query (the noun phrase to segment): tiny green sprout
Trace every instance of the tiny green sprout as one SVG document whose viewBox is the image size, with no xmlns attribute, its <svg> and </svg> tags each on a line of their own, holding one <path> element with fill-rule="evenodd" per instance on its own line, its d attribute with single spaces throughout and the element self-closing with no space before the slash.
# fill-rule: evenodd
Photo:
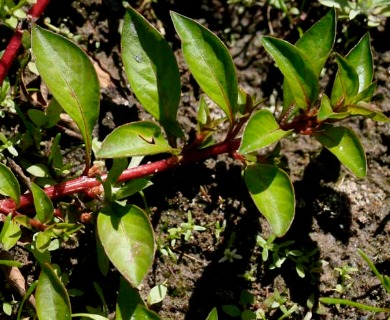
<svg viewBox="0 0 390 320">
<path fill-rule="evenodd" d="M 226 227 L 226 219 L 224 219 L 222 223 L 222 225 L 219 220 L 215 223 L 215 229 L 214 233 L 216 240 L 219 240 L 221 236 L 221 232 L 222 233 L 225 231 Z"/>
<path fill-rule="evenodd" d="M 276 289 L 275 289 L 272 295 L 265 300 L 264 304 L 267 308 L 272 309 L 278 309 L 282 312 L 282 316 L 278 318 L 279 320 L 287 318 L 290 316 L 294 313 L 298 311 L 298 305 L 295 303 L 291 304 L 288 298 L 285 294 L 281 293 Z"/>
<path fill-rule="evenodd" d="M 338 277 L 340 281 L 333 290 L 341 294 L 345 293 L 346 290 L 353 284 L 353 280 L 350 274 L 358 271 L 358 269 L 353 267 L 347 266 L 349 265 L 344 264 L 341 268 L 337 267 L 334 268 L 335 271 L 338 272 L 339 276 Z"/>
<path fill-rule="evenodd" d="M 230 250 L 232 249 L 228 248 L 224 250 L 224 256 L 217 262 L 221 263 L 226 261 L 233 262 L 234 259 L 238 259 L 239 260 L 243 258 L 241 255 L 237 254 L 237 249 Z"/>
<path fill-rule="evenodd" d="M 171 247 L 175 246 L 177 240 L 179 240 L 183 238 L 185 242 L 188 242 L 192 237 L 193 239 L 193 234 L 194 232 L 205 231 L 206 229 L 205 227 L 198 225 L 196 225 L 193 219 L 191 211 L 188 211 L 187 216 L 187 222 L 181 223 L 179 227 L 171 228 L 168 229 L 169 237 L 171 240 Z"/>
</svg>

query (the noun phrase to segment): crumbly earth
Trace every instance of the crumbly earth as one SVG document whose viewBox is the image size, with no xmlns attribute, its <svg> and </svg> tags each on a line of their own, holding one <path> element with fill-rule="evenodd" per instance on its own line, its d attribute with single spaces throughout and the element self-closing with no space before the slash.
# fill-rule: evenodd
<svg viewBox="0 0 390 320">
<path fill-rule="evenodd" d="M 304 278 L 298 275 L 295 263 L 289 259 L 279 268 L 270 269 L 271 259 L 262 262 L 262 250 L 255 240 L 258 235 L 266 239 L 270 234 L 269 226 L 257 210 L 249 196 L 242 178 L 242 164 L 224 155 L 156 175 L 144 193 L 151 212 L 151 218 L 159 248 L 151 271 L 140 290 L 144 298 L 155 285 L 164 284 L 169 290 L 163 301 L 151 307 L 164 319 L 181 320 L 204 320 L 214 306 L 218 309 L 219 319 L 232 319 L 222 310 L 224 306 L 234 304 L 240 308 L 240 294 L 247 289 L 255 300 L 247 307 L 253 311 L 264 310 L 268 319 L 278 319 L 282 314 L 276 305 L 270 306 L 269 302 L 277 289 L 286 299 L 285 305 L 288 309 L 296 305 L 296 311 L 287 319 L 309 319 L 308 312 L 312 312 L 312 319 L 387 319 L 384 313 L 375 314 L 352 307 L 322 305 L 318 308 L 311 309 L 309 299 L 317 306 L 319 297 L 339 297 L 378 307 L 390 307 L 390 297 L 358 253 L 358 247 L 367 254 L 381 273 L 390 275 L 390 150 L 389 125 L 368 120 L 356 119 L 345 124 L 357 131 L 367 153 L 368 176 L 359 180 L 342 167 L 334 157 L 308 136 L 294 136 L 282 141 L 282 152 L 296 191 L 297 211 L 292 228 L 284 238 L 275 241 L 280 244 L 290 240 L 295 241 L 288 248 L 301 251 L 307 256 Z M 237 67 L 240 85 L 245 89 L 267 99 L 265 104 L 275 109 L 280 104 L 282 76 L 261 47 L 258 37 L 269 34 L 294 42 L 298 38 L 297 26 L 305 30 L 328 10 L 314 2 L 306 2 L 299 16 L 293 16 L 292 24 L 278 9 L 265 6 L 244 7 L 239 5 L 228 5 L 226 0 L 148 1 L 129 2 L 166 36 L 175 51 L 182 75 L 182 95 L 179 121 L 188 137 L 192 137 L 196 128 L 196 115 L 200 90 L 187 69 L 180 52 L 180 46 L 169 17 L 169 9 L 198 20 L 218 35 L 229 47 Z M 95 134 L 101 139 L 120 124 L 149 117 L 141 108 L 126 82 L 121 63 L 118 32 L 124 13 L 121 1 L 113 0 L 59 1 L 53 0 L 46 13 L 52 24 L 80 36 L 79 44 L 86 49 L 97 67 L 102 86 L 101 118 Z M 97 306 L 100 302 L 92 283 L 96 282 L 102 287 L 109 309 L 114 312 L 118 275 L 113 269 L 105 279 L 97 269 L 93 227 L 87 227 L 76 243 L 53 254 L 53 262 L 65 267 L 71 273 L 69 287 L 82 290 L 85 294 L 72 300 L 74 311 L 84 312 L 86 305 Z M 379 87 L 372 103 L 390 117 L 390 61 L 389 22 L 379 28 L 371 30 L 375 64 L 375 77 Z M 339 39 L 335 49 L 344 55 L 366 31 L 364 23 L 358 19 L 338 25 Z M 188 240 L 181 238 L 172 246 L 168 232 L 186 221 L 189 211 L 195 224 L 204 227 L 206 231 L 195 231 Z M 356 268 L 344 285 L 344 293 L 335 292 L 336 285 L 342 283 L 336 268 L 344 266 Z M 29 265 L 22 270 L 27 279 L 35 279 L 37 270 L 34 266 Z M 225 249 L 236 250 L 237 259 L 223 261 Z M 143 206 L 143 199 L 135 197 L 134 202 Z M 223 139 L 223 129 L 214 139 Z M 227 224 L 220 233 L 217 224 Z M 334 72 L 334 64 L 328 66 L 328 72 Z M 173 250 L 171 255 L 164 254 L 166 248 Z M 22 257 L 28 253 L 20 251 Z"/>
</svg>

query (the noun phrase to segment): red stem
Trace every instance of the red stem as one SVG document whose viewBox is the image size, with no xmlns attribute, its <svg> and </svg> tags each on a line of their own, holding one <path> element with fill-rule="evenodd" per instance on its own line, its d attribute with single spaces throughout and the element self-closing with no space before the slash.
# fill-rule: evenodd
<svg viewBox="0 0 390 320">
<path fill-rule="evenodd" d="M 195 150 L 191 150 L 181 156 L 173 156 L 169 158 L 150 163 L 144 164 L 137 167 L 125 170 L 118 179 L 118 182 L 122 182 L 147 176 L 170 169 L 183 164 L 193 163 L 214 156 L 225 153 L 234 154 L 238 148 L 240 143 L 239 139 L 223 142 L 205 149 Z M 48 187 L 44 189 L 45 193 L 52 199 L 58 198 L 64 196 L 82 192 L 88 192 L 93 188 L 102 185 L 100 180 L 105 181 L 108 175 L 103 175 L 100 179 L 92 178 L 84 176 L 52 186 Z M 21 196 L 19 207 L 17 207 L 14 201 L 9 198 L 0 200 L 0 213 L 9 214 L 13 212 L 17 209 L 19 210 L 33 205 L 33 199 L 31 193 L 27 193 Z"/>
<path fill-rule="evenodd" d="M 1 86 L 13 62 L 14 61 L 21 46 L 21 39 L 23 33 L 19 26 L 17 27 L 5 50 L 3 55 L 0 61 L 0 86 Z M 50 0 L 38 0 L 35 5 L 32 6 L 28 13 L 29 18 L 33 21 L 35 21 L 41 16 L 48 4 L 49 4 Z"/>
</svg>

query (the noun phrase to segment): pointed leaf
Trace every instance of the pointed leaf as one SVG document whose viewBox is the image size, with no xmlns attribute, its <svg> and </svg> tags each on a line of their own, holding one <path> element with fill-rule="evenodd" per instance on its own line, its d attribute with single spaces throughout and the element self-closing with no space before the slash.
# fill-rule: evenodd
<svg viewBox="0 0 390 320">
<path fill-rule="evenodd" d="M 358 92 L 359 86 L 359 78 L 357 73 L 355 69 L 350 62 L 338 54 L 336 54 L 336 59 L 338 66 L 338 70 L 332 90 L 331 95 L 331 102 L 332 106 L 336 106 L 341 103 L 344 105 L 348 105 Z"/>
<path fill-rule="evenodd" d="M 287 232 L 291 225 L 295 214 L 295 199 L 293 186 L 287 174 L 282 170 L 275 166 L 266 164 L 254 164 L 246 167 L 244 178 L 251 196 L 260 212 L 265 216 L 273 231 L 278 237 L 282 236 Z"/>
<path fill-rule="evenodd" d="M 123 25 L 121 41 L 123 62 L 126 74 L 132 88 L 138 99 L 146 110 L 160 122 L 167 132 L 177 136 L 181 134 L 181 130 L 176 121 L 176 117 L 180 98 L 181 91 L 180 76 L 176 60 L 172 50 L 165 39 L 162 36 L 151 24 L 132 8 L 128 8 L 125 17 Z"/>
<path fill-rule="evenodd" d="M 36 305 L 37 315 L 40 320 L 71 320 L 71 308 L 68 294 L 63 284 L 56 274 L 53 268 L 47 263 L 44 264 L 42 264 L 42 269 L 38 281 L 35 298 L 36 298 Z"/>
<path fill-rule="evenodd" d="M 335 10 L 331 9 L 328 13 L 303 34 L 301 38 L 297 41 L 295 45 L 305 56 L 310 62 L 318 78 L 332 50 L 334 44 L 336 31 L 336 17 Z"/>
<path fill-rule="evenodd" d="M 89 166 L 92 141 L 92 130 L 98 118 L 99 113 L 100 93 L 99 83 L 96 72 L 91 62 L 85 53 L 77 46 L 66 38 L 49 31 L 43 29 L 34 24 L 32 27 L 32 49 L 38 71 L 53 95 L 62 107 L 75 122 L 80 130 L 84 140 L 86 148 L 86 161 Z"/>
<path fill-rule="evenodd" d="M 373 76 L 373 67 L 372 54 L 370 44 L 370 38 L 368 33 L 366 33 L 359 42 L 348 54 L 345 59 L 347 60 L 349 66 L 353 68 L 356 73 L 358 78 L 357 83 L 358 88 L 356 93 L 359 93 L 371 85 Z M 331 97 L 332 105 L 334 106 L 342 100 L 344 91 L 341 87 L 343 83 L 340 80 L 341 73 L 339 71 L 336 76 L 335 82 L 332 91 Z M 351 99 L 347 102 L 349 103 L 353 97 L 348 97 Z M 340 63 L 339 66 L 340 69 Z"/>
<path fill-rule="evenodd" d="M 0 238 L 0 242 L 2 250 L 8 251 L 15 246 L 17 242 L 20 238 L 22 234 L 21 229 L 18 223 L 15 222 L 12 218 L 12 214 L 7 215 L 7 216 L 1 229 Z"/>
<path fill-rule="evenodd" d="M 300 50 L 291 44 L 283 40 L 265 36 L 261 40 L 262 43 L 267 52 L 271 55 L 284 76 L 293 97 L 292 99 L 295 103 L 297 107 L 304 109 L 313 104 L 318 99 L 319 87 L 318 78 L 312 67 L 310 62 Z"/>
<path fill-rule="evenodd" d="M 36 216 L 39 221 L 45 224 L 51 222 L 53 218 L 54 214 L 54 208 L 53 204 L 51 200 L 45 192 L 38 186 L 34 183 L 31 183 L 31 189 L 33 197 L 35 210 L 37 215 Z"/>
<path fill-rule="evenodd" d="M 218 320 L 218 315 L 217 308 L 213 308 L 210 313 L 209 312 L 207 319 L 205 320 Z"/>
<path fill-rule="evenodd" d="M 130 157 L 144 155 L 149 155 L 167 152 L 172 152 L 173 150 L 166 141 L 163 136 L 159 127 L 155 123 L 144 121 L 135 122 L 120 126 L 107 136 L 103 142 L 96 156 L 100 158 L 117 158 Z"/>
<path fill-rule="evenodd" d="M 343 127 L 336 127 L 329 125 L 324 125 L 321 130 L 314 134 L 315 138 L 324 146 L 332 152 L 339 160 L 343 164 L 359 178 L 365 178 L 367 167 L 365 153 L 358 137 L 351 129 Z"/>
<path fill-rule="evenodd" d="M 260 110 L 253 115 L 249 120 L 244 130 L 242 139 L 241 144 L 239 150 L 240 153 L 249 153 L 258 150 L 278 141 L 282 138 L 290 133 L 292 131 L 285 131 L 280 129 L 279 125 L 273 115 L 269 110 Z"/>
<path fill-rule="evenodd" d="M 360 92 L 367 87 L 372 83 L 373 75 L 373 65 L 371 48 L 370 43 L 370 38 L 369 33 L 366 33 L 361 39 L 355 47 L 350 51 L 346 57 L 347 61 L 353 66 L 356 71 L 358 75 L 359 81 L 359 87 L 358 92 Z"/>
<path fill-rule="evenodd" d="M 175 28 L 181 39 L 182 43 L 182 48 L 184 57 L 192 74 L 202 89 L 225 113 L 231 123 L 234 121 L 238 96 L 238 86 L 236 73 L 232 58 L 228 50 L 218 37 L 217 37 L 209 30 L 193 20 L 176 13 L 172 12 L 171 15 Z"/>
<path fill-rule="evenodd" d="M 5 164 L 0 163 L 0 194 L 11 197 L 15 202 L 18 207 L 19 204 L 21 192 L 20 189 L 20 186 L 16 178 L 10 169 L 4 165 Z"/>
<path fill-rule="evenodd" d="M 320 121 L 324 121 L 327 119 L 343 119 L 349 116 L 351 112 L 341 112 L 337 113 L 333 112 L 333 110 L 331 106 L 329 97 L 325 94 L 322 98 L 320 107 L 318 111 L 317 119 Z"/>
<path fill-rule="evenodd" d="M 368 106 L 360 105 L 351 105 L 347 107 L 347 109 L 351 115 L 362 116 L 373 119 L 374 120 L 380 122 L 390 122 L 390 119 L 384 114 L 383 113 Z"/>
<path fill-rule="evenodd" d="M 118 270 L 133 286 L 137 287 L 142 281 L 153 261 L 155 247 L 153 231 L 146 213 L 136 206 L 127 206 L 123 207 L 117 204 L 113 204 L 112 207 L 106 207 L 99 213 L 97 222 L 98 234 L 106 253 L 110 260 Z"/>
<path fill-rule="evenodd" d="M 331 9 L 328 13 L 303 34 L 301 38 L 296 42 L 295 47 L 299 49 L 305 56 L 311 64 L 313 68 L 313 70 L 317 77 L 317 81 L 328 57 L 332 50 L 335 41 L 336 25 L 335 9 Z M 284 78 L 283 91 L 283 103 L 285 108 L 287 108 L 293 104 L 293 96 L 290 88 L 286 80 Z"/>
<path fill-rule="evenodd" d="M 350 104 L 357 104 L 360 102 L 370 102 L 375 92 L 377 85 L 377 83 L 375 82 L 373 83 L 372 83 L 367 87 L 361 91 L 352 99 L 351 98 Z"/>
</svg>

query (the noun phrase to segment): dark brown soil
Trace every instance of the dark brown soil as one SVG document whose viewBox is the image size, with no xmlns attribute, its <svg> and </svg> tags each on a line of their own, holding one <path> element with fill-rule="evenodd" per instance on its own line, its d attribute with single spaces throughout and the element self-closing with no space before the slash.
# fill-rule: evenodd
<svg viewBox="0 0 390 320">
<path fill-rule="evenodd" d="M 262 262 L 261 249 L 256 243 L 256 236 L 268 237 L 271 230 L 250 199 L 241 175 L 242 165 L 238 162 L 223 156 L 158 174 L 152 180 L 154 185 L 144 190 L 159 246 L 169 245 L 168 230 L 187 221 L 187 212 L 191 212 L 195 223 L 205 227 L 206 231 L 194 232 L 193 237 L 187 241 L 180 239 L 171 248 L 177 260 L 158 251 L 151 271 L 141 288 L 144 298 L 155 285 L 166 284 L 169 293 L 161 303 L 152 307 L 164 319 L 183 320 L 204 320 L 213 307 L 218 307 L 219 319 L 232 319 L 221 310 L 223 305 L 232 304 L 239 305 L 240 293 L 245 289 L 253 294 L 255 301 L 250 307 L 253 311 L 263 307 L 268 319 L 278 319 L 282 314 L 278 309 L 267 308 L 265 301 L 277 290 L 287 297 L 286 307 L 290 308 L 296 303 L 299 309 L 288 319 L 303 319 L 309 310 L 306 303 L 311 296 L 317 305 L 318 297 L 340 297 L 378 307 L 390 307 L 390 297 L 357 252 L 358 247 L 366 252 L 381 273 L 390 275 L 390 150 L 389 125 L 368 120 L 356 119 L 345 124 L 356 130 L 366 150 L 369 170 L 366 179 L 358 179 L 342 167 L 337 160 L 310 137 L 296 136 L 283 140 L 282 149 L 293 181 L 297 199 L 297 212 L 292 228 L 285 237 L 276 242 L 295 241 L 289 248 L 306 252 L 317 250 L 305 266 L 309 268 L 322 261 L 322 269 L 307 271 L 304 278 L 298 277 L 295 264 L 288 259 L 280 268 L 269 270 L 270 262 Z M 314 2 L 306 2 L 299 17 L 294 16 L 292 23 L 278 10 L 262 6 L 242 7 L 227 4 L 225 0 L 159 0 L 155 2 L 129 2 L 165 35 L 175 50 L 182 75 L 182 96 L 179 121 L 189 137 L 193 136 L 196 125 L 195 118 L 200 89 L 188 72 L 180 52 L 180 45 L 169 17 L 169 10 L 173 10 L 199 21 L 221 37 L 233 54 L 241 87 L 262 97 L 271 97 L 265 103 L 270 106 L 280 103 L 282 77 L 260 45 L 259 36 L 270 34 L 270 26 L 274 35 L 293 42 L 298 38 L 297 26 L 305 30 L 328 10 Z M 53 0 L 46 13 L 54 26 L 62 25 L 81 38 L 78 43 L 86 49 L 97 65 L 102 83 L 101 119 L 96 133 L 101 139 L 117 125 L 147 117 L 128 86 L 122 69 L 119 46 L 120 36 L 118 31 L 124 12 L 121 2 L 116 0 L 62 1 Z M 114 312 L 118 275 L 114 270 L 105 279 L 97 268 L 93 228 L 88 226 L 78 240 L 77 249 L 54 252 L 52 261 L 71 272 L 69 287 L 85 291 L 85 295 L 72 300 L 74 312 L 85 312 L 85 305 L 98 306 L 100 302 L 92 284 L 95 280 L 102 287 L 110 310 Z M 389 22 L 383 27 L 371 30 L 375 62 L 375 79 L 379 82 L 374 104 L 390 117 L 390 61 Z M 366 31 L 365 24 L 360 19 L 339 25 L 339 40 L 336 46 L 338 52 L 345 54 Z M 348 307 L 323 306 L 318 310 L 313 310 L 313 319 L 369 319 L 370 312 Z M 346 265 L 356 268 L 344 294 L 339 294 L 333 290 L 340 281 L 336 269 Z M 242 259 L 220 262 L 226 248 L 235 249 Z M 215 223 L 226 221 L 226 228 L 217 239 Z M 30 265 L 23 270 L 26 277 L 35 278 L 35 268 Z M 385 319 L 390 315 L 374 314 L 371 319 Z M 135 197 L 133 202 L 143 205 L 141 197 Z M 343 30 L 347 24 L 348 38 Z M 335 68 L 329 64 L 330 73 Z"/>
</svg>

